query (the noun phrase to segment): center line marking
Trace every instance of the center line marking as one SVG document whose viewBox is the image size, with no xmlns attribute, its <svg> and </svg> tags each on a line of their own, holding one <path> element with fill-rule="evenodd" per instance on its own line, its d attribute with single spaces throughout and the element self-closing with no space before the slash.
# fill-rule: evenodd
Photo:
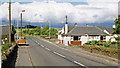
<svg viewBox="0 0 120 68">
<path fill-rule="evenodd" d="M 48 48 L 44 48 L 46 49 L 50 51 L 50 49 Z"/>
<path fill-rule="evenodd" d="M 78 64 L 84 67 L 86 66 L 76 61 L 73 62 L 77 64 Z"/>
<path fill-rule="evenodd" d="M 56 54 L 62 57 L 66 57 L 56 52 L 53 52 Z"/>
<path fill-rule="evenodd" d="M 45 47 L 43 45 L 40 46 Z"/>
</svg>

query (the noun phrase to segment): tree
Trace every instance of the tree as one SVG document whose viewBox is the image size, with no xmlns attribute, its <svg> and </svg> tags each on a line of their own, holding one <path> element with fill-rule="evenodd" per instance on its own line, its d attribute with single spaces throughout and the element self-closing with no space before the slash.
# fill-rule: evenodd
<svg viewBox="0 0 120 68">
<path fill-rule="evenodd" d="M 41 27 L 39 26 L 37 26 L 35 30 L 36 34 L 39 35 L 41 34 Z"/>
<path fill-rule="evenodd" d="M 113 34 L 120 34 L 120 15 L 118 15 L 118 19 L 117 17 L 114 22 L 116 27 L 117 28 L 113 28 L 114 31 Z"/>
</svg>

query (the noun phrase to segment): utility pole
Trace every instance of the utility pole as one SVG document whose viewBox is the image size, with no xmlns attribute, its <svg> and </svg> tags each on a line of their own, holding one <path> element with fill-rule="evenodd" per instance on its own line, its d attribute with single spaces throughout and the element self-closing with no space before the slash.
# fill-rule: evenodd
<svg viewBox="0 0 120 68">
<path fill-rule="evenodd" d="M 42 34 L 42 22 L 41 24 L 41 36 Z"/>
<path fill-rule="evenodd" d="M 50 21 L 49 23 L 49 40 L 50 38 Z"/>
<path fill-rule="evenodd" d="M 15 27 L 15 19 L 14 22 L 13 26 Z"/>
<path fill-rule="evenodd" d="M 22 12 L 21 14 L 21 38 L 22 36 Z"/>
<path fill-rule="evenodd" d="M 25 26 L 26 28 L 26 35 L 27 33 L 27 25 Z"/>
<path fill-rule="evenodd" d="M 9 43 L 11 43 L 11 0 L 9 0 Z"/>
</svg>

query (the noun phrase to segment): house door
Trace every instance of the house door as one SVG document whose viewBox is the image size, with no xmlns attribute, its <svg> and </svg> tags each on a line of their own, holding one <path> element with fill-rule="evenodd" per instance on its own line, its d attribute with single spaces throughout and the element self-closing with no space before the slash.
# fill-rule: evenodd
<svg viewBox="0 0 120 68">
<path fill-rule="evenodd" d="M 101 35 L 100 40 L 103 40 L 103 36 L 102 37 Z"/>
</svg>

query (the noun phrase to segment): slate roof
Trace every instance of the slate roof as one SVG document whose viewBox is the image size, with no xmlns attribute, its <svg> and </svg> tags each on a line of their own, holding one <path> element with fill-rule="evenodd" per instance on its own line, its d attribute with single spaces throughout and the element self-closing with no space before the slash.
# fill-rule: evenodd
<svg viewBox="0 0 120 68">
<path fill-rule="evenodd" d="M 88 34 L 89 35 L 109 35 L 105 33 L 100 29 L 101 28 L 90 26 L 86 27 L 78 26 L 74 28 L 66 35 L 72 35 L 76 36 Z"/>
<path fill-rule="evenodd" d="M 100 27 L 100 29 L 105 30 L 106 30 L 111 34 L 114 32 L 112 27 Z"/>
<path fill-rule="evenodd" d="M 9 25 L 0 25 L 0 36 L 3 35 L 8 35 L 9 33 Z M 11 26 L 12 26 L 12 25 L 11 24 Z"/>
</svg>

